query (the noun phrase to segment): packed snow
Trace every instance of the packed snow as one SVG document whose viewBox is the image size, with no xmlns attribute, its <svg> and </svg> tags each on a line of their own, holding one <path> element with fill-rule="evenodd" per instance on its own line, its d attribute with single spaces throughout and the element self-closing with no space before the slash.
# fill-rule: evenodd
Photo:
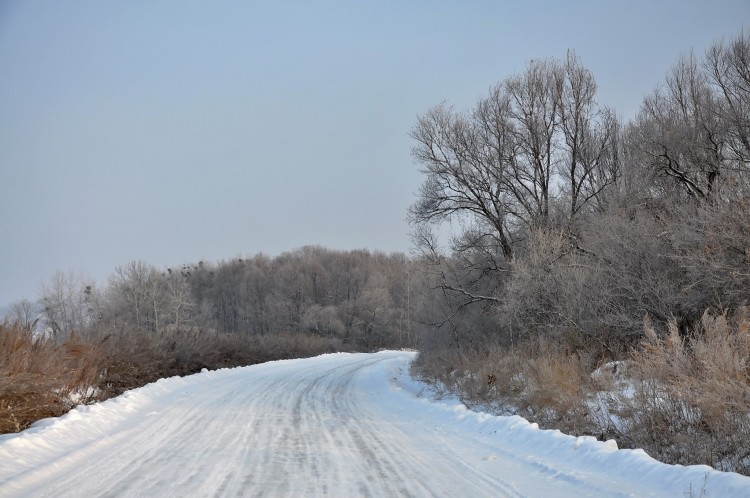
<svg viewBox="0 0 750 498">
<path fill-rule="evenodd" d="M 591 496 L 694 496 L 717 497 L 750 496 L 750 478 L 701 466 L 676 466 L 659 463 L 640 450 L 619 450 L 615 441 L 601 442 L 589 437 L 572 437 L 556 431 L 542 430 L 519 416 L 499 417 L 469 411 L 458 402 L 431 399 L 425 386 L 410 378 L 407 371 L 415 353 L 388 351 L 374 354 L 332 354 L 309 359 L 291 360 L 165 379 L 98 404 L 78 407 L 63 417 L 41 421 L 22 433 L 0 436 L 0 496 L 470 496 L 474 497 Z"/>
</svg>

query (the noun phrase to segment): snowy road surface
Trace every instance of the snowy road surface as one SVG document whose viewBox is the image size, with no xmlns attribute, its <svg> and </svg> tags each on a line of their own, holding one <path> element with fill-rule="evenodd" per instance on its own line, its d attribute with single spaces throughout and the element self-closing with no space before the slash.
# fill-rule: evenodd
<svg viewBox="0 0 750 498">
<path fill-rule="evenodd" d="M 0 436 L 0 496 L 336 496 L 459 496 L 463 497 L 586 496 L 688 496 L 692 490 L 695 496 L 750 496 L 750 478 L 699 467 L 668 466 L 654 461 L 641 451 L 617 450 L 613 442 L 606 443 L 540 430 L 520 417 L 497 417 L 471 412 L 455 402 L 435 402 L 419 396 L 420 385 L 410 380 L 407 373 L 413 352 L 383 352 L 375 354 L 339 354 L 202 373 L 188 377 L 163 380 L 97 405 L 81 407 L 60 418 L 45 420 L 21 434 Z"/>
</svg>

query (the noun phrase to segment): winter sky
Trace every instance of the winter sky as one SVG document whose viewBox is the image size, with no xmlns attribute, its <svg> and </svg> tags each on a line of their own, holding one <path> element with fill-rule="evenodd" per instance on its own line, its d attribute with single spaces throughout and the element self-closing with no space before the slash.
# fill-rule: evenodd
<svg viewBox="0 0 750 498">
<path fill-rule="evenodd" d="M 411 159 L 408 133 L 419 114 L 444 100 L 466 109 L 494 83 L 521 70 L 532 58 L 561 57 L 573 47 L 599 83 L 599 101 L 615 108 L 626 119 L 636 114 L 641 98 L 655 87 L 678 56 L 692 48 L 699 54 L 720 36 L 731 37 L 750 24 L 750 0 L 528 1 L 226 1 L 40 1 L 0 0 L 0 306 L 22 297 L 36 300 L 38 289 L 56 270 L 82 272 L 103 283 L 115 267 L 137 259 L 162 267 L 201 260 L 212 261 L 263 252 L 273 255 L 311 243 L 333 248 L 410 251 L 406 211 L 422 179 Z"/>
</svg>

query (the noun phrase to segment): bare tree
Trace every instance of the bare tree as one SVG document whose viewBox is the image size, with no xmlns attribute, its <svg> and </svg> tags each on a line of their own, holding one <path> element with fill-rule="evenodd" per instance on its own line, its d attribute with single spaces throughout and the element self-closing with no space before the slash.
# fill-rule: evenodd
<svg viewBox="0 0 750 498">
<path fill-rule="evenodd" d="M 432 266 L 436 288 L 453 294 L 458 303 L 441 324 L 449 323 L 454 313 L 476 303 L 490 310 L 498 307 L 503 282 L 510 273 L 519 248 L 531 232 L 538 229 L 555 231 L 557 225 L 571 231 L 576 217 L 583 209 L 599 199 L 605 189 L 616 181 L 619 170 L 619 128 L 615 113 L 595 102 L 596 82 L 572 50 L 564 61 L 549 59 L 531 61 L 523 73 L 508 78 L 492 88 L 487 96 L 480 99 L 471 112 L 457 112 L 442 103 L 419 118 L 410 136 L 416 141 L 412 154 L 426 176 L 417 200 L 410 210 L 416 245 Z M 431 228 L 448 221 L 462 229 L 451 240 L 451 256 L 443 257 L 439 253 Z M 567 198 L 567 214 L 556 215 L 552 209 Z"/>
<path fill-rule="evenodd" d="M 40 302 L 44 324 L 48 331 L 60 340 L 64 340 L 73 332 L 83 333 L 94 322 L 97 298 L 94 283 L 82 275 L 71 272 L 66 273 L 56 272 L 48 284 L 42 285 Z"/>
<path fill-rule="evenodd" d="M 724 155 L 733 168 L 747 173 L 750 168 L 750 32 L 743 31 L 726 44 L 722 41 L 714 44 L 707 52 L 703 65 L 722 105 L 715 108 L 725 126 L 726 138 Z"/>
<path fill-rule="evenodd" d="M 559 101 L 557 108 L 560 129 L 563 137 L 563 149 L 560 161 L 560 174 L 567 185 L 565 192 L 569 200 L 569 216 L 572 221 L 582 208 L 600 195 L 602 191 L 617 179 L 619 168 L 616 143 L 619 131 L 618 122 L 614 112 L 606 107 L 600 107 L 595 100 L 596 84 L 593 75 L 582 65 L 580 59 L 570 50 L 558 76 L 559 80 L 557 94 Z"/>
<path fill-rule="evenodd" d="M 549 219 L 553 190 L 553 180 L 556 156 L 556 135 L 559 127 L 558 118 L 560 101 L 558 86 L 562 76 L 560 65 L 556 60 L 532 60 L 523 74 L 510 77 L 505 81 L 504 88 L 510 100 L 509 113 L 512 123 L 513 148 L 512 163 L 512 180 L 508 183 L 516 201 L 523 209 L 515 212 L 516 216 L 522 219 L 527 226 L 545 226 Z"/>
<path fill-rule="evenodd" d="M 163 274 L 164 284 L 164 288 L 169 324 L 179 330 L 184 324 L 189 323 L 194 308 L 194 304 L 191 297 L 190 286 L 184 274 L 168 269 L 165 276 Z"/>
<path fill-rule="evenodd" d="M 139 329 L 146 328 L 150 325 L 158 325 L 158 317 L 161 310 L 157 297 L 156 280 L 157 273 L 154 267 L 142 261 L 133 261 L 124 266 L 117 267 L 110 279 L 109 285 L 110 295 L 110 305 L 114 310 L 115 318 Z"/>
<path fill-rule="evenodd" d="M 35 330 L 38 322 L 42 318 L 41 309 L 35 304 L 25 298 L 23 298 L 11 304 L 9 318 L 20 326 L 31 330 Z"/>
<path fill-rule="evenodd" d="M 510 154 L 508 148 L 511 139 L 507 134 L 507 122 L 500 93 L 497 89 L 492 95 L 499 98 L 493 102 L 486 100 L 479 105 L 474 118 L 468 115 L 456 113 L 444 104 L 436 107 L 420 118 L 410 136 L 418 142 L 411 153 L 422 166 L 426 179 L 419 191 L 419 198 L 409 211 L 413 223 L 425 225 L 438 223 L 453 218 L 470 217 L 480 222 L 490 230 L 491 237 L 497 242 L 507 260 L 512 260 L 512 245 L 510 237 L 509 217 L 513 211 L 507 189 Z"/>
<path fill-rule="evenodd" d="M 725 152 L 727 148 L 727 134 L 721 114 L 715 111 L 721 107 L 721 103 L 712 89 L 707 74 L 701 68 L 693 53 L 679 59 L 667 77 L 665 87 L 656 89 L 653 94 L 645 99 L 635 125 L 638 132 L 632 145 L 643 151 L 654 169 L 672 179 L 691 197 L 700 201 L 714 199 L 721 186 L 721 177 L 725 169 Z"/>
</svg>

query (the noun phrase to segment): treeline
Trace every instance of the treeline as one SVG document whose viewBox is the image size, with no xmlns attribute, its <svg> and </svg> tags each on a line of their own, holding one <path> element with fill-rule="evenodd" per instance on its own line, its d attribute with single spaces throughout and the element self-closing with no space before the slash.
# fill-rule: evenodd
<svg viewBox="0 0 750 498">
<path fill-rule="evenodd" d="M 499 82 L 468 111 L 441 104 L 421 116 L 412 132 L 413 155 L 426 177 L 410 215 L 418 244 L 435 288 L 434 331 L 422 342 L 417 371 L 436 384 L 459 393 L 469 402 L 498 403 L 545 424 L 611 437 L 672 462 L 705 464 L 748 473 L 750 429 L 750 361 L 747 338 L 750 280 L 750 34 L 745 32 L 731 39 L 719 41 L 702 55 L 683 55 L 643 103 L 637 117 L 625 124 L 612 109 L 597 101 L 595 78 L 572 51 L 563 59 L 533 60 L 522 73 Z M 625 362 L 616 377 L 636 391 L 637 397 L 610 399 L 604 409 L 597 401 L 605 388 L 589 376 L 596 368 L 616 359 Z M 441 241 L 433 229 L 449 221 L 460 228 L 449 241 Z"/>
<path fill-rule="evenodd" d="M 415 310 L 423 297 L 423 279 L 414 262 L 402 254 L 386 254 L 362 250 L 336 251 L 318 247 L 306 247 L 275 257 L 260 255 L 212 263 L 203 261 L 160 270 L 145 262 L 135 261 L 117 268 L 103 289 L 81 277 L 59 273 L 44 287 L 40 301 L 41 327 L 54 337 L 65 338 L 73 332 L 84 334 L 104 329 L 141 331 L 156 334 L 186 330 L 253 336 L 283 333 L 308 334 L 337 340 L 351 348 L 370 350 L 374 348 L 416 346 L 418 338 Z"/>
</svg>

